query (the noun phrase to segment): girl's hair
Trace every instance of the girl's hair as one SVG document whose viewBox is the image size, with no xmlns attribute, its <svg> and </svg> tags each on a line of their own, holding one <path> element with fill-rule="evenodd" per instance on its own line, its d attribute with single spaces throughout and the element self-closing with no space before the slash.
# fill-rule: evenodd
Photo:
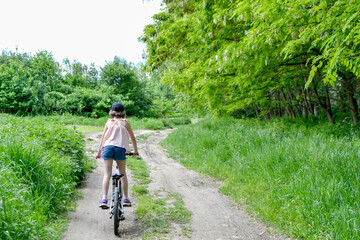
<svg viewBox="0 0 360 240">
<path fill-rule="evenodd" d="M 124 110 L 120 112 L 115 111 L 111 110 L 110 109 L 109 115 L 112 117 L 118 117 L 125 118 L 126 116 L 126 111 Z"/>
</svg>

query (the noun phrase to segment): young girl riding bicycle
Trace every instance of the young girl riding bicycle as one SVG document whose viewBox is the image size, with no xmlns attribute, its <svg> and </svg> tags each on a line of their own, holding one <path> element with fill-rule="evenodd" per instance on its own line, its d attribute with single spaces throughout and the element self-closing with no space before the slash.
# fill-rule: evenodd
<svg viewBox="0 0 360 240">
<path fill-rule="evenodd" d="M 101 201 L 99 207 L 103 209 L 108 209 L 108 195 L 109 183 L 112 172 L 113 159 L 115 161 L 121 174 L 125 174 L 122 180 L 123 184 L 123 190 L 124 196 L 123 207 L 131 207 L 131 202 L 128 196 L 128 184 L 126 172 L 126 157 L 125 153 L 130 151 L 129 142 L 129 137 L 130 137 L 134 150 L 134 155 L 138 155 L 137 143 L 133 132 L 129 122 L 125 119 L 126 113 L 123 104 L 117 102 L 112 105 L 109 115 L 114 118 L 108 120 L 105 126 L 96 158 L 100 158 L 104 160 L 104 175 L 102 185 L 103 196 Z"/>
</svg>

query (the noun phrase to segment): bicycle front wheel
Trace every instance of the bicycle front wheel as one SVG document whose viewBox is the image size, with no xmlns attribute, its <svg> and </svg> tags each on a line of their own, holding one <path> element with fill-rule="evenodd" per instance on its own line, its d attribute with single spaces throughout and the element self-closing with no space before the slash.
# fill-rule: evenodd
<svg viewBox="0 0 360 240">
<path fill-rule="evenodd" d="M 113 208 L 114 214 L 114 233 L 115 235 L 119 235 L 119 229 L 120 213 L 120 207 L 119 207 L 121 203 L 120 202 L 119 196 L 119 192 L 115 192 L 114 201 L 114 210 Z"/>
</svg>

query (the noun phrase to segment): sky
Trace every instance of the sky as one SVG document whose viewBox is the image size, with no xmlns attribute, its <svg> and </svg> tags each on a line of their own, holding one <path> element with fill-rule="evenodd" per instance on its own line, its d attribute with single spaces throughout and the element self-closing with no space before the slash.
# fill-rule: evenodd
<svg viewBox="0 0 360 240">
<path fill-rule="evenodd" d="M 10 50 L 14 52 L 16 48 L 20 51 L 34 54 L 40 50 L 46 50 L 52 53 L 55 59 L 60 63 L 67 57 L 71 62 L 75 60 L 86 65 L 93 63 L 98 66 L 103 66 L 107 62 L 112 61 L 115 56 L 125 59 L 130 62 L 138 63 L 143 61 L 142 56 L 146 46 L 137 39 L 142 35 L 144 27 L 149 24 L 153 23 L 152 16 L 160 11 L 161 0 L 0 0 L 0 50 Z"/>
</svg>

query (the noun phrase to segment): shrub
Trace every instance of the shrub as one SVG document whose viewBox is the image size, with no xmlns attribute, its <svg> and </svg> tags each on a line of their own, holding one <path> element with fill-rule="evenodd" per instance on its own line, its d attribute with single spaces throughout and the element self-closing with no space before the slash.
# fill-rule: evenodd
<svg viewBox="0 0 360 240">
<path fill-rule="evenodd" d="M 0 203 L 0 239 L 61 239 L 60 229 L 56 225 L 61 213 L 65 211 L 74 191 L 76 185 L 84 176 L 84 142 L 80 133 L 54 122 L 48 122 L 37 119 L 18 118 L 0 114 L 0 190 L 1 194 Z"/>
</svg>

